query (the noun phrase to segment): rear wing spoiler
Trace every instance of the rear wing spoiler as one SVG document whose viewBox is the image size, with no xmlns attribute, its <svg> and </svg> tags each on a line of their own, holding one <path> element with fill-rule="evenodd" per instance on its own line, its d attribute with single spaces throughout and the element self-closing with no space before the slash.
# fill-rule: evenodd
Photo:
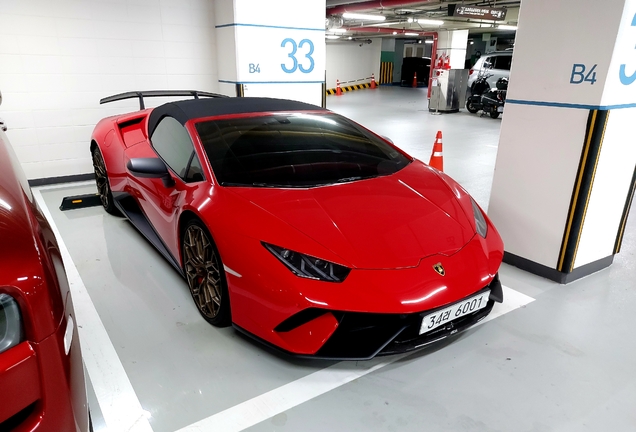
<svg viewBox="0 0 636 432">
<path fill-rule="evenodd" d="M 157 91 L 139 91 L 127 92 L 106 97 L 100 100 L 100 104 L 103 104 L 126 99 L 139 98 L 140 110 L 145 109 L 144 97 L 159 97 L 182 96 L 191 96 L 195 99 L 199 99 L 199 97 L 204 97 L 225 98 L 229 96 L 214 93 L 192 90 L 159 90 Z"/>
</svg>

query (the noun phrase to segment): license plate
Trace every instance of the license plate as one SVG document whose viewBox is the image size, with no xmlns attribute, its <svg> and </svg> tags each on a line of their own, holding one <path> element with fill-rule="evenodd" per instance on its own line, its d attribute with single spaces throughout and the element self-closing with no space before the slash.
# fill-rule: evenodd
<svg viewBox="0 0 636 432">
<path fill-rule="evenodd" d="M 499 113 L 503 113 L 504 109 L 504 108 L 505 107 L 501 106 L 497 108 L 497 110 Z"/>
<path fill-rule="evenodd" d="M 489 299 L 490 290 L 454 304 L 446 308 L 437 311 L 428 315 L 423 318 L 419 334 L 423 334 L 456 319 L 486 307 Z"/>
</svg>

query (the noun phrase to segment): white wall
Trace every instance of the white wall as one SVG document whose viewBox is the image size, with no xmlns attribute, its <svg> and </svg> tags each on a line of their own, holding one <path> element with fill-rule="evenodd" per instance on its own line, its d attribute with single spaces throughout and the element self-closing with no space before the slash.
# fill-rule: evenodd
<svg viewBox="0 0 636 432">
<path fill-rule="evenodd" d="M 384 51 L 393 51 L 395 50 L 396 40 L 395 38 L 382 38 L 381 41 L 381 50 Z"/>
<path fill-rule="evenodd" d="M 138 109 L 136 101 L 99 105 L 99 98 L 122 92 L 136 90 L 179 89 L 218 90 L 212 0 L 98 0 L 86 1 L 64 0 L 0 0 L 0 88 L 3 98 L 0 114 L 9 128 L 8 135 L 29 178 L 62 176 L 93 172 L 89 151 L 90 136 L 95 123 L 105 116 Z M 148 105 L 155 105 L 166 101 L 155 99 Z"/>
<path fill-rule="evenodd" d="M 373 72 L 377 80 L 379 75 L 381 51 L 382 43 L 380 38 L 373 38 L 371 44 L 363 44 L 360 47 L 361 42 L 351 41 L 342 41 L 328 42 L 326 48 L 326 84 L 327 88 L 335 88 L 337 79 L 342 82 L 370 77 Z"/>
</svg>

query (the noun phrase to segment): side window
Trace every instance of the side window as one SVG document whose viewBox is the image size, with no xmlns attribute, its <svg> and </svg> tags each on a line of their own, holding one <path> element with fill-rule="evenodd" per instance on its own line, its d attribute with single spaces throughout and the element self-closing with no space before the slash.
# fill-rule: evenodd
<svg viewBox="0 0 636 432">
<path fill-rule="evenodd" d="M 495 69 L 505 70 L 509 71 L 511 67 L 512 56 L 506 55 L 503 55 L 495 57 L 495 66 L 494 64 Z"/>
<path fill-rule="evenodd" d="M 186 180 L 187 182 L 203 181 L 204 179 L 202 170 L 199 159 L 195 154 L 187 171 Z"/>
<path fill-rule="evenodd" d="M 155 150 L 172 170 L 181 178 L 187 182 L 201 181 L 204 180 L 200 162 L 197 157 L 191 140 L 187 131 L 178 121 L 171 117 L 164 117 L 159 123 L 153 133 L 151 139 L 151 143 Z"/>
<path fill-rule="evenodd" d="M 493 68 L 493 57 L 487 57 L 484 62 L 483 67 L 485 69 L 489 69 Z"/>
</svg>

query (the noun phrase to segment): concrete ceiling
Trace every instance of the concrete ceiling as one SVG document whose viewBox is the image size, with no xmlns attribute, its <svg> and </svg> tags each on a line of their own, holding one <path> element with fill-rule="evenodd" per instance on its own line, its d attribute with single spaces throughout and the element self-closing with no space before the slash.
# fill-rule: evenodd
<svg viewBox="0 0 636 432">
<path fill-rule="evenodd" d="M 327 34 L 331 34 L 331 30 L 335 28 L 341 28 L 339 35 L 357 37 L 362 36 L 367 37 L 372 35 L 376 37 L 396 37 L 389 33 L 380 34 L 364 30 L 371 28 L 380 28 L 391 29 L 400 33 L 407 31 L 414 32 L 424 32 L 468 29 L 470 34 L 493 33 L 511 36 L 515 32 L 508 29 L 499 29 L 498 25 L 517 26 L 520 1 L 494 0 L 467 0 L 463 1 L 435 0 L 413 2 L 405 1 L 390 0 L 371 2 L 364 0 L 327 0 Z M 507 11 L 505 20 L 496 22 L 483 20 L 454 17 L 448 15 L 448 7 L 453 4 L 468 6 L 497 7 L 506 7 Z M 350 9 L 356 9 L 354 13 L 359 13 L 385 16 L 385 22 L 369 21 L 342 18 L 343 8 Z M 417 19 L 427 19 L 443 21 L 442 25 L 434 25 L 418 23 Z M 342 34 L 342 28 L 349 29 L 346 33 Z M 337 13 L 330 13 L 330 10 Z"/>
</svg>

